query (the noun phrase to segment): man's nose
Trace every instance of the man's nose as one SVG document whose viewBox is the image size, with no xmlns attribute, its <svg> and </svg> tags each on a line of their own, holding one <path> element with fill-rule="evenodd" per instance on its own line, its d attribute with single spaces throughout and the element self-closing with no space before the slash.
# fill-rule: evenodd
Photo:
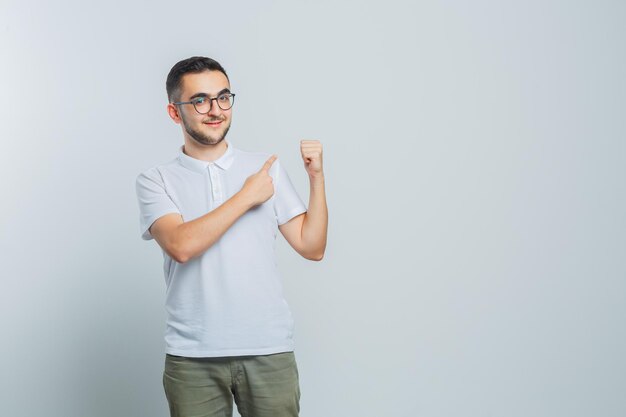
<svg viewBox="0 0 626 417">
<path fill-rule="evenodd" d="M 218 106 L 217 101 L 215 99 L 211 101 L 211 104 L 210 109 L 208 114 L 213 115 L 219 115 L 222 113 L 222 109 Z"/>
</svg>

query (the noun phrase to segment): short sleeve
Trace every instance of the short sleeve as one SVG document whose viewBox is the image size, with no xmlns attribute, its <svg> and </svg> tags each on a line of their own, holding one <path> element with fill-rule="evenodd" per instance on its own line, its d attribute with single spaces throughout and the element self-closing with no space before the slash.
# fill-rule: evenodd
<svg viewBox="0 0 626 417">
<path fill-rule="evenodd" d="M 274 207 L 278 225 L 281 225 L 287 222 L 294 217 L 307 211 L 307 208 L 295 189 L 285 169 L 278 159 L 277 159 L 274 164 L 277 165 L 275 181 L 274 180 L 275 190 Z"/>
<path fill-rule="evenodd" d="M 161 174 L 155 167 L 138 175 L 136 179 L 136 191 L 139 205 L 140 223 L 140 231 L 142 239 L 147 240 L 154 239 L 148 228 L 159 218 L 166 214 L 173 213 L 180 213 L 180 211 L 166 191 Z"/>
</svg>

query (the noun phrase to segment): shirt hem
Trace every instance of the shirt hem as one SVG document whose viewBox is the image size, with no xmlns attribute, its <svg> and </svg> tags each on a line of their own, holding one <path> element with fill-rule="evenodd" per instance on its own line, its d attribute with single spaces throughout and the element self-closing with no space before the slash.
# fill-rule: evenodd
<svg viewBox="0 0 626 417">
<path fill-rule="evenodd" d="M 295 209 L 294 209 L 289 212 L 285 215 L 283 219 L 277 220 L 278 226 L 282 225 L 286 223 L 296 216 L 307 212 L 307 208 L 305 207 L 300 207 Z"/>
<path fill-rule="evenodd" d="M 178 210 L 173 208 L 168 210 L 164 210 L 156 214 L 152 215 L 149 221 L 147 222 L 148 226 L 141 228 L 141 238 L 144 240 L 150 240 L 155 239 L 150 232 L 150 227 L 159 219 L 164 216 L 168 214 L 178 214 L 182 216 L 181 212 Z"/>
<path fill-rule="evenodd" d="M 285 346 L 257 349 L 240 349 L 218 350 L 186 350 L 167 348 L 165 349 L 165 353 L 172 355 L 188 357 L 215 357 L 238 356 L 246 356 L 265 355 L 277 353 L 290 352 L 294 351 L 294 345 L 283 345 Z"/>
</svg>

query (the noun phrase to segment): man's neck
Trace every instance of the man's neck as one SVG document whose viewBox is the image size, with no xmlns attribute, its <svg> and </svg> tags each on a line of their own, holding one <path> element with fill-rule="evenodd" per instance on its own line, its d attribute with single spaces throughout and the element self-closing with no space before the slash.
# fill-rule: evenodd
<svg viewBox="0 0 626 417">
<path fill-rule="evenodd" d="M 195 159 L 212 162 L 220 158 L 226 151 L 228 146 L 226 140 L 222 140 L 222 141 L 215 145 L 202 145 L 196 144 L 186 140 L 183 148 L 183 152 L 187 155 Z"/>
</svg>

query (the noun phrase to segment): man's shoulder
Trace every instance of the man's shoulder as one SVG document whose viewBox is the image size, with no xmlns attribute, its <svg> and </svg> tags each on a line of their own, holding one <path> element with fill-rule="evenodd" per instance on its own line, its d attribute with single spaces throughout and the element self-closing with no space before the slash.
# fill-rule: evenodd
<svg viewBox="0 0 626 417">
<path fill-rule="evenodd" d="M 161 177 L 165 173 L 172 170 L 177 169 L 179 165 L 178 162 L 178 157 L 174 157 L 168 161 L 156 164 L 140 172 L 136 177 L 137 181 L 141 178 L 148 178 Z"/>
</svg>

